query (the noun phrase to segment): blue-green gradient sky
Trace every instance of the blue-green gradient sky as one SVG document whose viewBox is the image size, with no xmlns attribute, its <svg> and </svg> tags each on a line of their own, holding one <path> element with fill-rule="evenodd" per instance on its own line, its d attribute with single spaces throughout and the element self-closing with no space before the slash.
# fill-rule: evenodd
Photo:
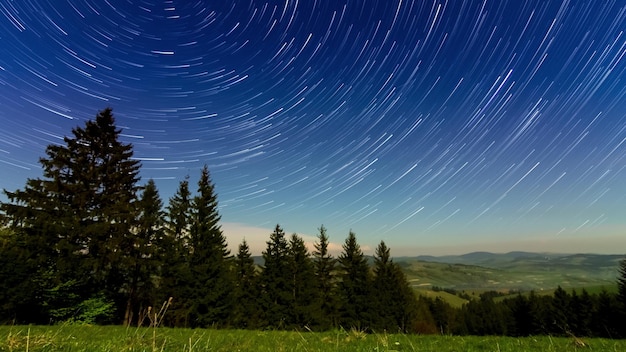
<svg viewBox="0 0 626 352">
<path fill-rule="evenodd" d="M 544 1 L 284 0 L 280 1 L 126 0 L 19 0 L 0 3 L 0 187 L 12 190 L 23 187 L 27 177 L 42 176 L 37 161 L 49 143 L 60 143 L 63 136 L 107 106 L 112 107 L 126 141 L 135 144 L 135 157 L 142 161 L 144 181 L 154 177 L 165 203 L 187 174 L 194 184 L 204 163 L 208 165 L 217 189 L 225 231 L 233 247 L 245 236 L 259 253 L 276 222 L 288 231 L 313 236 L 323 222 L 333 242 L 342 243 L 351 228 L 364 248 L 371 248 L 384 239 L 396 255 L 518 250 L 625 253 L 626 247 L 626 3 L 618 1 Z"/>
</svg>

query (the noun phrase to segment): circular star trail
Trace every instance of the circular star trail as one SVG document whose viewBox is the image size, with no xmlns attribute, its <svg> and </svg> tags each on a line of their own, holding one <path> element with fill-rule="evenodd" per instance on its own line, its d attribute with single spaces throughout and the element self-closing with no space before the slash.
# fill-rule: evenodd
<svg viewBox="0 0 626 352">
<path fill-rule="evenodd" d="M 600 244 L 604 239 L 623 236 L 626 226 L 626 4 L 618 1 L 538 1 L 286 0 L 282 1 L 122 0 L 11 0 L 0 2 L 0 186 L 10 190 L 23 187 L 26 178 L 42 176 L 37 160 L 50 143 L 62 143 L 62 137 L 106 107 L 112 107 L 126 142 L 134 143 L 135 157 L 142 161 L 142 177 L 155 179 L 165 203 L 187 174 L 194 183 L 202 166 L 208 164 L 219 195 L 220 211 L 225 222 L 267 229 L 280 222 L 286 230 L 313 235 L 322 222 L 330 231 L 332 240 L 339 243 L 352 228 L 366 248 L 383 239 L 398 253 L 410 248 L 527 241 L 534 244 L 580 242 Z M 579 250 L 603 250 L 599 246 Z"/>
</svg>

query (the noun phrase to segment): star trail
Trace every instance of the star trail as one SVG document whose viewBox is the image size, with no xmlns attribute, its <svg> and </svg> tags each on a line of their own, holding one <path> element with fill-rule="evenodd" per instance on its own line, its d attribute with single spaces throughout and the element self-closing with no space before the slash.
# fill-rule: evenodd
<svg viewBox="0 0 626 352">
<path fill-rule="evenodd" d="M 134 143 L 135 157 L 142 162 L 142 179 L 154 178 L 165 203 L 187 174 L 194 185 L 203 164 L 208 165 L 219 196 L 221 219 L 232 228 L 261 229 L 268 235 L 277 222 L 289 232 L 314 235 L 322 222 L 328 228 L 332 242 L 342 242 L 351 228 L 366 249 L 384 239 L 396 254 L 422 254 L 438 248 L 501 250 L 523 249 L 621 252 L 626 243 L 626 3 L 619 1 L 451 0 L 285 0 L 281 1 L 123 0 L 1 0 L 0 15 L 0 186 L 10 191 L 24 186 L 27 177 L 42 177 L 38 159 L 50 143 L 62 143 L 62 137 L 106 107 L 112 107 L 125 142 Z M 264 247 L 264 238 L 251 247 Z"/>
</svg>

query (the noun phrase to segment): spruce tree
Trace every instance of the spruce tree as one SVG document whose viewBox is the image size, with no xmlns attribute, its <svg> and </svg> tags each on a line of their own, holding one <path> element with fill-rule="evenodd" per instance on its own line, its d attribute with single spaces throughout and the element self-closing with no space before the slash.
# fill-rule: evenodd
<svg viewBox="0 0 626 352">
<path fill-rule="evenodd" d="M 232 315 L 232 326 L 239 328 L 259 328 L 260 320 L 259 293 L 258 287 L 259 281 L 258 273 L 245 238 L 238 248 L 238 252 L 235 258 L 234 265 L 234 305 Z"/>
<path fill-rule="evenodd" d="M 292 291 L 289 309 L 290 317 L 287 324 L 296 327 L 310 327 L 314 322 L 315 283 L 314 278 L 314 271 L 310 256 L 302 238 L 294 233 L 291 237 L 289 243 L 289 267 L 290 281 L 289 286 Z"/>
<path fill-rule="evenodd" d="M 559 285 L 554 292 L 552 297 L 551 314 L 553 321 L 553 325 L 551 329 L 553 333 L 564 335 L 570 332 L 570 325 L 569 323 L 572 319 L 572 313 L 570 305 L 570 295 Z"/>
<path fill-rule="evenodd" d="M 338 291 L 340 302 L 340 324 L 345 328 L 368 329 L 370 324 L 370 309 L 371 277 L 367 261 L 357 241 L 354 233 L 351 230 L 343 246 L 343 251 L 338 259 L 340 276 L 340 281 L 338 287 Z"/>
<path fill-rule="evenodd" d="M 66 319 L 74 314 L 73 310 L 79 302 L 95 295 L 103 295 L 108 299 L 114 299 L 123 313 L 127 293 L 122 289 L 127 283 L 125 260 L 126 252 L 119 249 L 131 246 L 136 217 L 136 204 L 139 162 L 133 159 L 132 145 L 119 141 L 121 130 L 116 127 L 111 108 L 100 111 L 94 120 L 87 121 L 84 127 L 77 127 L 72 130 L 72 137 L 64 137 L 64 144 L 50 145 L 45 149 L 47 157 L 39 159 L 43 169 L 43 179 L 28 179 L 24 189 L 6 193 L 10 203 L 1 203 L 0 208 L 13 228 L 25 237 L 26 246 L 30 254 L 26 260 L 36 269 L 32 276 L 45 291 L 42 301 L 47 307 L 53 319 Z"/>
<path fill-rule="evenodd" d="M 270 236 L 266 249 L 263 253 L 264 264 L 261 276 L 262 300 L 262 307 L 265 324 L 274 328 L 285 328 L 289 314 L 289 308 L 293 293 L 290 285 L 289 246 L 283 230 L 280 225 L 276 225 L 275 229 Z"/>
<path fill-rule="evenodd" d="M 131 324 L 134 318 L 139 316 L 140 311 L 150 306 L 158 305 L 155 295 L 156 288 L 153 284 L 152 277 L 160 276 L 159 270 L 162 265 L 160 251 L 164 249 L 164 219 L 163 204 L 159 196 L 158 190 L 154 181 L 150 179 L 146 185 L 138 202 L 138 208 L 139 214 L 137 223 L 136 234 L 133 238 L 133 244 L 127 249 L 126 266 L 128 270 L 129 281 L 127 285 L 128 296 L 124 320 L 125 324 Z"/>
<path fill-rule="evenodd" d="M 160 255 L 162 264 L 161 271 L 160 290 L 161 294 L 160 301 L 165 301 L 172 297 L 172 303 L 165 318 L 168 325 L 179 326 L 188 326 L 189 306 L 184 297 L 189 297 L 190 291 L 188 287 L 193 280 L 189 265 L 190 257 L 189 239 L 192 220 L 191 209 L 192 195 L 189 189 L 188 176 L 180 182 L 176 192 L 169 200 L 166 210 L 166 219 L 164 243 Z"/>
<path fill-rule="evenodd" d="M 570 303 L 571 307 L 572 318 L 570 322 L 571 332 L 576 336 L 591 336 L 591 320 L 593 303 L 589 294 L 586 289 L 583 288 L 581 293 L 579 296 L 576 291 L 572 291 Z"/>
<path fill-rule="evenodd" d="M 317 289 L 316 296 L 317 301 L 316 305 L 318 309 L 317 319 L 317 323 L 321 329 L 327 329 L 336 323 L 336 291 L 334 276 L 336 261 L 330 254 L 328 249 L 329 243 L 329 239 L 327 235 L 327 229 L 322 225 L 319 229 L 318 241 L 314 245 L 313 260 L 316 289 Z"/>
<path fill-rule="evenodd" d="M 229 315 L 232 309 L 232 298 L 233 284 L 229 265 L 230 253 L 219 223 L 220 219 L 218 208 L 217 196 L 209 174 L 208 167 L 205 165 L 201 172 L 197 194 L 192 201 L 192 223 L 190 229 L 189 245 L 191 254 L 189 264 L 192 281 L 188 283 L 190 290 L 189 294 L 192 326 L 203 327 L 214 325 L 222 325 L 228 322 Z"/>
<path fill-rule="evenodd" d="M 379 331 L 397 332 L 401 332 L 405 333 L 409 330 L 411 323 L 415 316 L 416 302 L 416 297 L 400 267 L 391 259 L 390 250 L 382 240 L 376 249 L 374 259 L 374 275 L 370 305 L 373 315 L 372 328 Z"/>
<path fill-rule="evenodd" d="M 188 176 L 184 180 L 179 183 L 179 186 L 175 194 L 170 199 L 166 211 L 167 216 L 166 223 L 167 235 L 171 237 L 185 247 L 187 246 L 190 233 L 190 228 L 192 220 L 191 217 L 192 196 L 189 187 Z"/>
<path fill-rule="evenodd" d="M 620 332 L 623 322 L 621 319 L 619 311 L 619 303 L 616 296 L 613 294 L 608 292 L 603 288 L 601 292 L 598 295 L 596 305 L 592 319 L 593 332 L 595 336 L 609 338 L 622 338 Z"/>
</svg>

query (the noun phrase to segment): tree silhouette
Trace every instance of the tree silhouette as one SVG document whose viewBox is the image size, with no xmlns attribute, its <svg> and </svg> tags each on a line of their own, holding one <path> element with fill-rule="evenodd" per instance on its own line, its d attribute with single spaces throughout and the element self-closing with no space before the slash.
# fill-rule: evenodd
<svg viewBox="0 0 626 352">
<path fill-rule="evenodd" d="M 329 239 L 327 235 L 327 229 L 322 225 L 319 229 L 318 241 L 314 245 L 313 260 L 315 281 L 317 292 L 317 306 L 319 309 L 316 320 L 321 329 L 329 329 L 336 321 L 336 313 L 337 305 L 334 274 L 336 265 L 336 261 L 329 253 Z"/>
<path fill-rule="evenodd" d="M 134 317 L 139 317 L 139 311 L 155 304 L 157 298 L 153 296 L 156 289 L 151 278 L 160 274 L 159 269 L 163 266 L 158 251 L 164 247 L 164 213 L 162 209 L 163 205 L 153 179 L 149 179 L 138 202 L 138 210 L 139 214 L 137 223 L 136 234 L 133 238 L 133 244 L 127 248 L 127 255 L 124 259 L 128 270 L 127 274 L 129 278 L 127 285 L 128 296 L 124 319 L 125 324 L 131 324 Z"/>
<path fill-rule="evenodd" d="M 187 282 L 189 289 L 189 306 L 192 312 L 189 323 L 193 326 L 203 327 L 227 323 L 233 304 L 232 296 L 233 288 L 233 282 L 230 276 L 229 259 L 230 255 L 225 238 L 219 225 L 220 217 L 218 210 L 217 196 L 209 174 L 208 167 L 204 165 L 198 183 L 198 194 L 193 198 L 192 207 L 192 220 L 189 239 L 191 282 Z"/>
<path fill-rule="evenodd" d="M 289 255 L 290 281 L 289 286 L 292 291 L 292 295 L 289 310 L 289 315 L 288 324 L 295 327 L 311 326 L 314 322 L 315 286 L 313 265 L 308 251 L 302 238 L 296 234 L 292 234 L 289 243 Z"/>
<path fill-rule="evenodd" d="M 258 273 L 245 238 L 238 248 L 238 252 L 234 262 L 234 299 L 235 303 L 233 308 L 232 319 L 232 323 L 235 327 L 242 328 L 254 328 L 259 327 L 260 323 L 259 292 L 258 288 L 259 280 Z"/>
<path fill-rule="evenodd" d="M 372 324 L 372 328 L 379 331 L 402 332 L 407 332 L 415 316 L 416 302 L 416 297 L 400 267 L 391 259 L 390 250 L 382 240 L 375 250 L 374 263 L 374 277 L 373 281 L 370 307 L 375 318 Z"/>
<path fill-rule="evenodd" d="M 283 229 L 277 224 L 268 241 L 266 249 L 263 253 L 264 265 L 261 276 L 262 302 L 262 307 L 266 324 L 271 327 L 278 328 L 284 328 L 289 316 L 289 308 L 293 293 L 290 285 L 291 281 L 289 263 L 289 245 L 286 239 Z"/>
<path fill-rule="evenodd" d="M 371 290 L 371 280 L 368 263 L 357 241 L 355 235 L 351 230 L 343 246 L 343 251 L 338 259 L 340 281 L 338 287 L 338 293 L 340 301 L 340 306 L 339 310 L 340 318 L 340 324 L 347 328 L 367 329 L 370 324 L 370 301 L 369 297 Z"/>
<path fill-rule="evenodd" d="M 64 144 L 50 145 L 45 149 L 47 157 L 39 159 L 43 169 L 43 179 L 28 179 L 24 189 L 13 192 L 4 191 L 10 201 L 0 205 L 2 211 L 11 227 L 23 237 L 29 253 L 26 259 L 34 269 L 32 280 L 37 280 L 44 292 L 42 304 L 46 306 L 53 319 L 65 319 L 72 315 L 77 304 L 95 295 L 102 295 L 122 305 L 126 303 L 127 292 L 121 289 L 128 284 L 127 269 L 124 259 L 125 252 L 118 249 L 132 246 L 137 213 L 136 205 L 138 186 L 139 161 L 133 159 L 132 145 L 123 143 L 119 139 L 121 130 L 117 128 L 111 109 L 105 109 L 97 114 L 95 120 L 87 121 L 84 127 L 77 127 L 72 130 L 72 137 L 64 137 Z"/>
</svg>

